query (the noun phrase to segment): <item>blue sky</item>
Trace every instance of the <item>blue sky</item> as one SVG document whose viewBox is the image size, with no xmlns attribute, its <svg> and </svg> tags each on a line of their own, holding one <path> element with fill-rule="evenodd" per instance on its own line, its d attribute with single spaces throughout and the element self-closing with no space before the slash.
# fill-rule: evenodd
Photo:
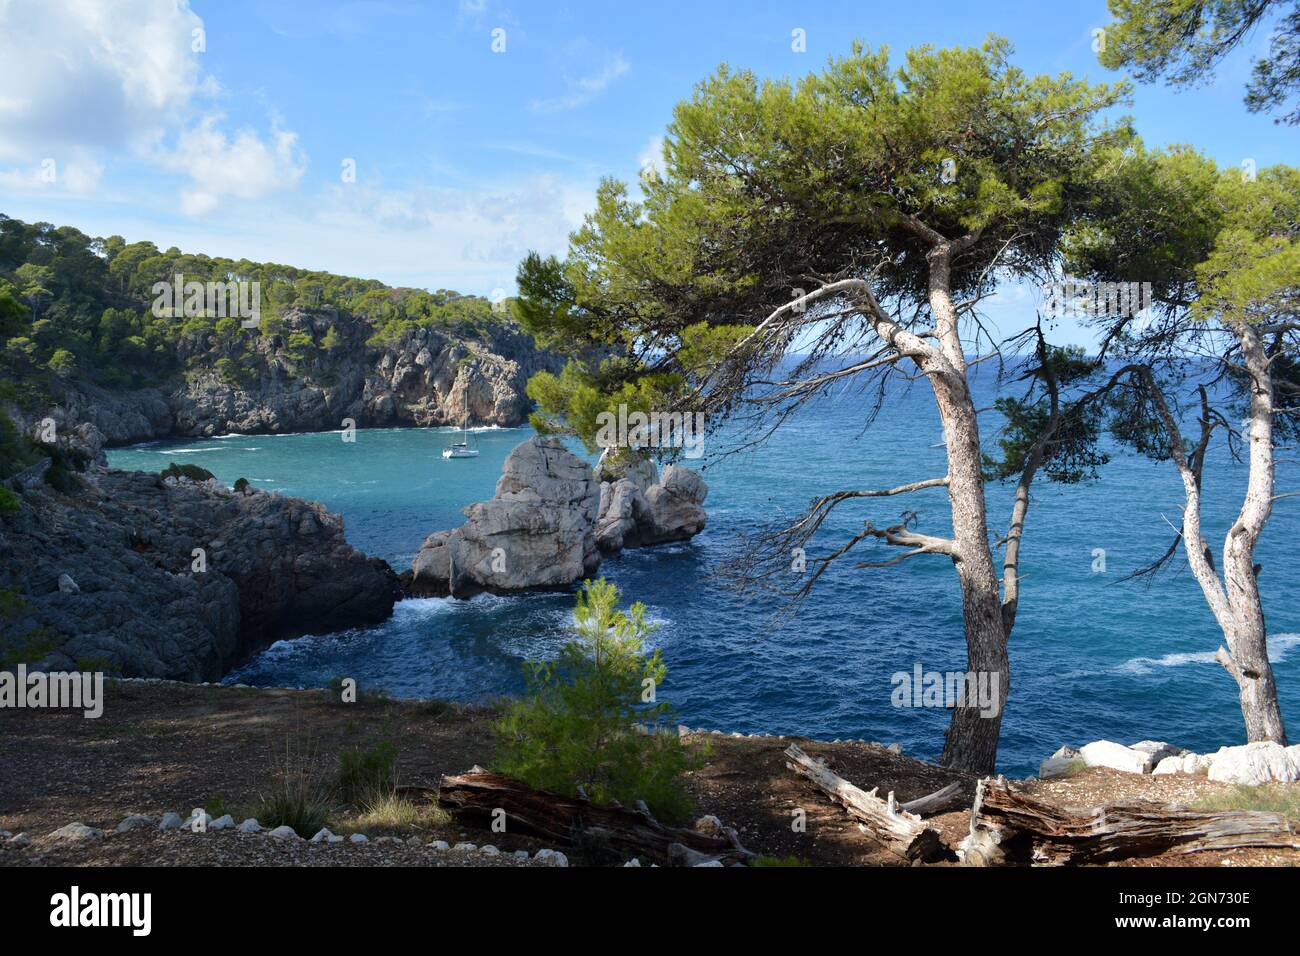
<svg viewBox="0 0 1300 956">
<path fill-rule="evenodd" d="M 722 61 L 767 75 L 800 75 L 847 51 L 852 38 L 901 51 L 916 44 L 975 44 L 990 32 L 1012 39 L 1018 64 L 1029 72 L 1069 72 L 1097 81 L 1120 78 L 1096 64 L 1091 31 L 1109 20 L 1103 0 L 1050 5 L 1039 2 L 771 2 L 545 3 L 454 0 L 427 3 L 162 0 L 0 0 L 0 213 L 206 253 L 284 262 L 407 285 L 484 294 L 512 291 L 515 265 L 528 248 L 560 253 L 605 174 L 630 179 L 653 154 L 675 103 Z M 1251 54 L 1266 47 L 1267 30 L 1226 61 L 1213 84 L 1187 92 L 1140 85 L 1129 110 L 1148 143 L 1192 143 L 1226 164 L 1296 162 L 1299 131 L 1246 112 L 1241 101 Z M 791 50 L 795 29 L 806 31 L 806 53 Z M 343 181 L 346 160 L 355 162 L 355 181 Z"/>
</svg>

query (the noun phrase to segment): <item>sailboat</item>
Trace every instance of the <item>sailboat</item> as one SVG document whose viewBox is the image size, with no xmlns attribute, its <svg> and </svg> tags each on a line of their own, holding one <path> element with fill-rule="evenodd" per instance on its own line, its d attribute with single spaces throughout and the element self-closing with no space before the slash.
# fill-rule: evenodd
<svg viewBox="0 0 1300 956">
<path fill-rule="evenodd" d="M 468 390 L 464 393 L 465 401 L 465 412 L 462 427 L 462 440 L 445 447 L 442 451 L 442 457 L 446 459 L 467 458 L 476 458 L 480 451 L 475 447 L 471 447 L 469 443 L 468 424 Z"/>
</svg>

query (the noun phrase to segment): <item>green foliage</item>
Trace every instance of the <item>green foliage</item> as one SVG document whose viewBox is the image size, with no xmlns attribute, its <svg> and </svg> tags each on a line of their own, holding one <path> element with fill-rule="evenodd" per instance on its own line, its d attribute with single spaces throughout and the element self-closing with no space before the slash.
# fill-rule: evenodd
<svg viewBox="0 0 1300 956">
<path fill-rule="evenodd" d="M 1289 99 L 1300 92 L 1300 6 L 1281 12 L 1293 0 L 1109 0 L 1109 7 L 1116 20 L 1105 28 L 1104 43 L 1098 54 L 1102 64 L 1113 69 L 1131 68 L 1141 81 L 1154 81 L 1164 76 L 1173 85 L 1191 85 L 1209 80 L 1223 58 L 1247 39 L 1255 29 L 1276 14 L 1281 14 L 1273 25 L 1268 53 L 1254 61 L 1252 78 L 1247 87 L 1246 105 L 1253 113 L 1283 108 Z M 1282 119 L 1289 124 L 1300 123 L 1300 102 Z"/>
<path fill-rule="evenodd" d="M 175 248 L 161 251 L 151 242 L 125 243 L 120 237 L 92 238 L 73 228 L 23 222 L 0 214 L 0 378 L 29 384 L 33 403 L 50 401 L 62 392 L 59 379 L 84 380 L 120 388 L 167 385 L 187 369 L 216 368 L 226 384 L 237 385 L 247 375 L 269 367 L 267 343 L 283 349 L 292 363 L 309 366 L 319 347 L 301 330 L 288 337 L 282 315 L 292 308 L 329 309 L 340 327 L 365 322 L 382 338 L 411 327 L 434 326 L 459 336 L 489 338 L 499 332 L 503 322 L 485 299 L 444 290 L 390 289 L 382 283 L 279 265 L 184 253 Z M 178 273 L 184 280 L 228 288 L 231 282 L 259 283 L 262 319 L 258 329 L 243 329 L 240 319 L 205 312 L 187 316 L 153 290 L 157 282 L 170 286 Z M 326 331 L 319 346 L 327 351 L 341 347 L 344 329 Z"/>
<path fill-rule="evenodd" d="M 1097 447 L 1104 423 L 1104 406 L 1100 403 L 1073 404 L 1062 397 L 1077 382 L 1087 381 L 1096 371 L 1098 363 L 1089 359 L 1081 347 L 1047 347 L 1037 366 L 1031 366 L 1025 377 L 1052 384 L 1058 392 L 1058 419 L 1049 441 L 1037 447 L 1051 421 L 1052 409 L 1050 394 L 1026 398 L 1001 396 L 993 403 L 1005 421 L 998 439 L 1001 456 L 983 455 L 985 480 L 1006 480 L 1020 476 L 1035 457 L 1037 464 L 1051 481 L 1074 483 L 1097 477 L 1097 469 L 1109 461 L 1109 456 Z"/>
<path fill-rule="evenodd" d="M 41 456 L 38 446 L 19 431 L 18 427 L 7 413 L 0 409 L 0 478 L 7 478 L 37 462 Z"/>
<path fill-rule="evenodd" d="M 580 790 L 599 804 L 615 800 L 631 807 L 639 798 L 663 819 L 679 820 L 689 813 L 690 801 L 678 780 L 691 763 L 676 733 L 663 733 L 671 714 L 669 704 L 653 699 L 667 672 L 658 649 L 647 655 L 644 644 L 654 629 L 645 620 L 646 607 L 637 602 L 624 612 L 617 587 L 602 580 L 584 582 L 575 611 L 576 639 L 568 644 L 557 661 L 529 663 L 529 695 L 512 703 L 494 727 L 498 744 L 496 769 L 541 788 L 572 794 Z"/>
<path fill-rule="evenodd" d="M 63 494 L 74 494 L 81 490 L 82 483 L 78 475 L 86 469 L 90 460 L 88 455 L 81 449 L 58 445 L 42 445 L 42 450 L 51 459 L 51 463 L 44 476 L 45 483 Z"/>
<path fill-rule="evenodd" d="M 183 478 L 197 482 L 207 481 L 215 477 L 212 473 L 199 466 L 191 464 L 178 464 L 173 462 L 165 469 L 160 472 L 160 478 Z"/>
<path fill-rule="evenodd" d="M 303 777 L 277 777 L 269 789 L 258 797 L 251 814 L 265 828 L 272 829 L 282 826 L 289 826 L 301 837 L 309 839 L 327 824 L 330 808 L 328 800 L 324 793 Z"/>
<path fill-rule="evenodd" d="M 395 783 L 395 765 L 397 754 L 396 745 L 390 741 L 382 741 L 373 747 L 363 750 L 359 747 L 354 747 L 340 753 L 339 764 L 338 788 L 344 799 L 354 803 L 370 795 L 391 791 Z"/>
<path fill-rule="evenodd" d="M 1051 266 L 1061 234 L 1079 218 L 1105 165 L 1134 140 L 1128 125 L 1105 126 L 1101 114 L 1125 99 L 1126 86 L 1093 86 L 1069 76 L 1029 76 L 1012 66 L 1007 41 L 991 38 L 978 48 L 916 48 L 894 66 L 887 52 L 854 45 L 850 54 L 799 80 L 761 80 L 751 72 L 721 67 L 675 108 L 664 147 L 664 172 L 642 183 L 643 199 L 635 200 L 625 184 L 607 179 L 563 261 L 531 255 L 519 267 L 516 317 L 540 341 L 616 353 L 600 386 L 578 376 L 543 379 L 534 390 L 542 407 L 542 425 L 554 431 L 557 417 L 583 437 L 595 402 L 582 385 L 591 385 L 607 408 L 618 388 L 652 372 L 713 412 L 726 414 L 797 343 L 791 336 L 750 336 L 751 327 L 809 287 L 808 276 L 871 275 L 874 295 L 904 314 L 928 310 L 931 236 L 974 237 L 952 268 L 951 290 L 958 300 L 986 293 L 1005 278 L 1032 275 Z M 725 355 L 733 375 L 716 375 Z"/>
<path fill-rule="evenodd" d="M 0 515 L 19 512 L 21 506 L 21 499 L 6 487 L 0 484 Z"/>
<path fill-rule="evenodd" d="M 243 494 L 247 494 L 250 484 L 246 478 L 240 477 L 234 484 L 233 489 L 238 493 Z"/>
<path fill-rule="evenodd" d="M 808 867 L 813 865 L 805 859 L 792 855 L 782 857 L 763 855 L 750 860 L 748 865 L 752 867 Z"/>
<path fill-rule="evenodd" d="M 27 613 L 29 607 L 22 597 L 18 585 L 0 587 L 0 670 L 12 670 L 18 663 L 30 663 L 39 660 L 57 648 L 62 642 L 59 636 L 39 627 L 22 630 L 17 625 Z"/>
</svg>

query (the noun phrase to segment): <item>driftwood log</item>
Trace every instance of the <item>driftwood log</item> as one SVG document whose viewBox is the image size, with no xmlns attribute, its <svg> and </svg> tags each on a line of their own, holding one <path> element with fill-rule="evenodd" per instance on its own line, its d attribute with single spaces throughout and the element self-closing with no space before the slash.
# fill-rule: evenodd
<svg viewBox="0 0 1300 956">
<path fill-rule="evenodd" d="M 833 801 L 842 805 L 868 835 L 897 855 L 909 861 L 918 860 L 925 862 L 952 858 L 953 854 L 933 829 L 927 827 L 921 818 L 899 807 L 892 791 L 885 800 L 876 797 L 876 791 L 866 792 L 838 776 L 823 763 L 810 757 L 796 744 L 791 744 L 784 753 L 789 759 L 788 767 L 807 779 Z"/>
<path fill-rule="evenodd" d="M 972 866 L 1025 863 L 1087 864 L 1154 855 L 1175 849 L 1183 853 L 1251 847 L 1300 847 L 1300 840 L 1281 814 L 1249 811 L 1204 811 L 1177 809 L 1150 802 L 1117 803 L 1086 810 L 1058 808 L 1022 793 L 1013 792 L 1003 780 L 984 779 L 978 782 L 969 835 L 959 846 L 962 862 Z"/>
<path fill-rule="evenodd" d="M 935 792 L 911 801 L 906 802 L 901 805 L 903 810 L 923 817 L 936 815 L 965 805 L 965 800 L 962 795 L 962 787 L 960 783 L 954 782 Z"/>
<path fill-rule="evenodd" d="M 625 858 L 644 857 L 661 864 L 690 865 L 715 859 L 725 864 L 743 863 L 755 856 L 740 844 L 733 830 L 726 829 L 718 836 L 667 826 L 642 809 L 598 805 L 584 798 L 535 789 L 518 780 L 476 768 L 468 773 L 442 777 L 438 792 L 439 805 L 468 820 L 490 824 L 503 810 L 507 833 L 528 833 L 564 846 L 572 846 L 580 840 L 596 840 Z"/>
</svg>

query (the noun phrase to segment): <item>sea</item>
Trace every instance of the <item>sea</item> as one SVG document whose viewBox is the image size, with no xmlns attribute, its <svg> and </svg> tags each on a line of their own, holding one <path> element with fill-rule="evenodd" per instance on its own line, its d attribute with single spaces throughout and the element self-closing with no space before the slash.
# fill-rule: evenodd
<svg viewBox="0 0 1300 956">
<path fill-rule="evenodd" d="M 599 573 L 619 586 L 625 600 L 645 603 L 669 673 L 658 694 L 674 706 L 678 722 L 696 728 L 898 743 L 909 755 L 932 760 L 941 753 L 949 713 L 941 706 L 900 706 L 898 675 L 965 670 L 960 598 L 951 561 L 939 556 L 916 557 L 889 568 L 855 568 L 897 555 L 889 546 L 865 542 L 832 566 L 793 613 L 777 595 L 737 594 L 718 572 L 774 524 L 798 515 L 812 497 L 840 490 L 882 488 L 945 474 L 943 436 L 929 389 L 922 385 L 893 385 L 882 412 L 872 418 L 872 393 L 859 385 L 835 391 L 808 405 L 767 436 L 736 424 L 707 437 L 700 460 L 682 462 L 700 470 L 709 486 L 707 529 L 690 542 L 627 551 L 604 562 Z M 1201 752 L 1246 742 L 1234 683 L 1213 657 L 1223 638 L 1181 554 L 1155 578 L 1128 577 L 1166 551 L 1180 522 L 1183 489 L 1171 463 L 1150 461 L 1114 445 L 1097 478 L 1068 485 L 1037 481 L 1025 530 L 1020 607 L 1010 646 L 1012 677 L 999 754 L 998 771 L 1024 776 L 1060 746 L 1098 740 L 1163 740 Z M 109 450 L 112 467 L 157 472 L 172 462 L 199 464 L 228 485 L 243 477 L 263 491 L 317 500 L 343 516 L 350 544 L 403 570 L 429 533 L 461 524 L 463 507 L 491 497 L 507 453 L 534 433 L 527 427 L 470 429 L 480 456 L 447 461 L 439 453 L 459 432 L 448 428 L 360 429 L 351 442 L 338 432 L 166 440 Z M 399 697 L 486 703 L 524 690 L 524 662 L 555 657 L 570 635 L 574 593 L 405 599 L 381 626 L 280 641 L 226 675 L 226 683 L 318 688 L 341 676 Z M 1256 553 L 1283 713 L 1300 734 L 1300 497 L 1280 499 Z M 949 533 L 946 494 L 939 490 L 841 504 L 813 541 L 808 557 L 837 549 L 868 521 L 885 526 L 909 511 L 922 532 Z M 1206 465 L 1203 526 L 1217 553 L 1240 505 L 1246 469 L 1232 459 L 1221 434 Z M 990 363 L 972 370 L 973 392 L 981 409 L 1011 389 Z M 997 537 L 1007 530 L 1013 487 L 989 486 L 990 523 Z M 1288 460 L 1278 465 L 1278 491 L 1300 490 L 1300 465 Z M 999 425 L 996 411 L 981 415 L 983 445 L 995 451 Z"/>
</svg>

